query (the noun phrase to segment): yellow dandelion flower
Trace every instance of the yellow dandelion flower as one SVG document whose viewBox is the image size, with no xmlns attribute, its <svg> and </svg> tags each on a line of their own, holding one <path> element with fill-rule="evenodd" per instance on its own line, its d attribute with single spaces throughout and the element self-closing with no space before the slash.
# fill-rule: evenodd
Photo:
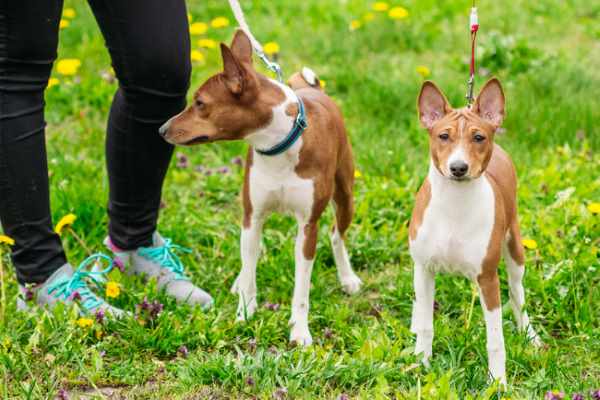
<svg viewBox="0 0 600 400">
<path fill-rule="evenodd" d="M 321 79 L 319 79 L 320 84 L 321 88 L 325 88 L 326 86 L 326 81 Z"/>
<path fill-rule="evenodd" d="M 118 283 L 113 281 L 109 281 L 106 285 L 106 296 L 110 298 L 117 298 L 120 294 L 120 287 Z"/>
<path fill-rule="evenodd" d="M 368 12 L 364 14 L 362 18 L 364 22 L 369 22 L 373 20 L 375 18 L 375 14 L 371 12 Z"/>
<path fill-rule="evenodd" d="M 211 39 L 199 39 L 197 43 L 199 47 L 212 49 L 217 47 L 217 42 Z"/>
<path fill-rule="evenodd" d="M 65 228 L 70 226 L 73 224 L 77 217 L 73 214 L 67 214 L 59 220 L 59 221 L 55 227 L 55 232 L 60 235 L 64 229 Z"/>
<path fill-rule="evenodd" d="M 358 20 L 352 20 L 350 24 L 350 30 L 353 31 L 359 29 L 362 25 L 362 23 Z"/>
<path fill-rule="evenodd" d="M 190 54 L 192 62 L 193 61 L 200 62 L 204 61 L 204 56 L 200 51 L 196 50 L 192 50 Z"/>
<path fill-rule="evenodd" d="M 280 47 L 278 43 L 274 42 L 269 42 L 264 45 L 263 50 L 267 55 L 273 55 L 279 53 L 280 49 Z"/>
<path fill-rule="evenodd" d="M 6 337 L 3 341 L 3 346 L 7 349 L 11 347 L 12 345 L 12 340 L 8 337 Z"/>
<path fill-rule="evenodd" d="M 354 175 L 355 178 L 360 178 L 362 177 L 362 173 L 358 170 L 355 170 Z"/>
<path fill-rule="evenodd" d="M 4 235 L 0 235 L 0 244 L 6 244 L 10 246 L 13 246 L 15 243 L 14 239 L 11 238 L 11 237 Z"/>
<path fill-rule="evenodd" d="M 387 11 L 389 8 L 389 4 L 385 2 L 375 2 L 372 6 L 373 10 L 380 12 Z"/>
<path fill-rule="evenodd" d="M 93 320 L 89 318 L 85 318 L 81 317 L 83 318 L 79 318 L 76 323 L 81 328 L 88 328 L 92 326 L 93 324 Z"/>
<path fill-rule="evenodd" d="M 421 65 L 416 67 L 416 71 L 421 77 L 425 79 L 431 75 L 431 72 L 429 68 Z"/>
<path fill-rule="evenodd" d="M 57 72 L 62 75 L 75 75 L 81 65 L 81 61 L 78 59 L 63 59 L 59 60 L 56 66 Z"/>
<path fill-rule="evenodd" d="M 50 88 L 59 84 L 60 83 L 59 79 L 55 78 L 49 78 L 47 86 L 47 88 Z"/>
<path fill-rule="evenodd" d="M 211 22 L 211 26 L 214 28 L 222 28 L 228 26 L 230 22 L 229 21 L 226 17 L 215 17 Z"/>
<path fill-rule="evenodd" d="M 600 214 L 600 203 L 590 203 L 587 207 L 588 210 L 593 214 Z"/>
<path fill-rule="evenodd" d="M 537 248 L 538 246 L 537 242 L 535 240 L 531 239 L 522 239 L 522 243 L 525 248 L 528 249 L 533 250 Z"/>
<path fill-rule="evenodd" d="M 76 11 L 72 8 L 65 8 L 63 11 L 63 17 L 72 19 L 73 18 L 76 16 Z"/>
<path fill-rule="evenodd" d="M 193 18 L 191 14 L 192 13 L 187 13 L 188 22 L 192 22 Z"/>
<path fill-rule="evenodd" d="M 103 331 L 99 330 L 98 329 L 95 333 L 95 336 L 97 340 L 100 340 L 103 336 Z"/>
<path fill-rule="evenodd" d="M 206 23 L 202 22 L 196 22 L 191 24 L 189 29 L 191 35 L 201 35 L 206 33 L 208 29 L 208 25 Z"/>
<path fill-rule="evenodd" d="M 68 27 L 70 24 L 70 22 L 69 21 L 65 19 L 61 19 L 59 23 L 59 29 L 63 29 Z"/>
<path fill-rule="evenodd" d="M 408 10 L 402 7 L 394 7 L 389 10 L 388 15 L 390 18 L 399 20 L 407 18 L 409 15 Z"/>
</svg>

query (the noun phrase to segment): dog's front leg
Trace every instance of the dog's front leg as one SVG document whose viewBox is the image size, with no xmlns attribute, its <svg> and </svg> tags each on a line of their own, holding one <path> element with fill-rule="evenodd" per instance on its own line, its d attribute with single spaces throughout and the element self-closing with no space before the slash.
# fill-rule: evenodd
<svg viewBox="0 0 600 400">
<path fill-rule="evenodd" d="M 249 226 L 242 227 L 241 240 L 241 248 L 242 268 L 232 288 L 232 292 L 239 294 L 239 302 L 236 317 L 236 321 L 245 321 L 253 315 L 257 307 L 256 269 L 260 251 L 260 243 L 263 220 L 251 220 Z"/>
<path fill-rule="evenodd" d="M 432 354 L 434 298 L 435 288 L 435 278 L 434 273 L 422 265 L 415 262 L 414 277 L 415 301 L 413 307 L 413 311 L 411 325 L 411 331 L 416 334 L 415 354 L 422 354 L 422 361 L 424 365 L 429 366 L 429 359 Z"/>
<path fill-rule="evenodd" d="M 497 273 L 484 276 L 482 274 L 478 279 L 481 304 L 485 319 L 487 339 L 488 366 L 492 379 L 501 381 L 500 383 L 506 385 L 505 361 L 506 357 L 502 325 L 502 309 L 500 300 L 499 281 Z"/>
<path fill-rule="evenodd" d="M 315 255 L 318 228 L 316 223 L 311 223 L 305 224 L 299 223 L 298 235 L 296 240 L 295 249 L 295 284 L 293 296 L 290 323 L 291 330 L 290 335 L 290 341 L 302 346 L 304 346 L 312 344 L 312 337 L 310 333 L 308 325 L 309 295 L 312 269 Z"/>
</svg>

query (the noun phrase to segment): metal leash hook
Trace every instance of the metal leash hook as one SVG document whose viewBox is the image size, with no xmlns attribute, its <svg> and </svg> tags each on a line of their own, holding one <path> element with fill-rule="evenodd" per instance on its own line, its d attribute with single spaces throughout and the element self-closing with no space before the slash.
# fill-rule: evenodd
<svg viewBox="0 0 600 400">
<path fill-rule="evenodd" d="M 237 0 L 229 0 L 229 4 L 240 28 L 244 31 L 250 40 L 253 48 L 255 52 L 264 63 L 268 69 L 276 73 L 279 82 L 283 83 L 283 74 L 280 65 L 276 62 L 270 60 L 263 51 L 263 47 L 256 39 L 252 33 L 245 19 L 242 8 Z"/>
<path fill-rule="evenodd" d="M 475 60 L 476 38 L 479 27 L 477 9 L 474 5 L 475 3 L 473 0 L 473 7 L 471 8 L 470 19 L 470 23 L 471 43 L 472 47 L 471 50 L 470 73 L 469 79 L 467 85 L 467 92 L 466 94 L 467 104 L 469 107 L 472 105 L 474 97 L 473 96 L 474 84 L 475 64 Z"/>
</svg>

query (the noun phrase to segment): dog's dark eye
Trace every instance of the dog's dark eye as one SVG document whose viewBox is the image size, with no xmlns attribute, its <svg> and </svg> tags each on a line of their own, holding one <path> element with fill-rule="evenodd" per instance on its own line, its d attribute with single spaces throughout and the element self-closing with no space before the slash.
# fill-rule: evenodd
<svg viewBox="0 0 600 400">
<path fill-rule="evenodd" d="M 444 132 L 440 134 L 439 137 L 442 141 L 445 141 L 449 139 L 449 134 L 446 132 Z"/>
<path fill-rule="evenodd" d="M 480 133 L 476 133 L 473 137 L 474 141 L 477 142 L 482 142 L 486 139 L 485 136 L 481 135 Z"/>
<path fill-rule="evenodd" d="M 195 102 L 195 106 L 199 108 L 205 107 L 204 106 L 204 102 L 202 100 L 198 99 L 196 99 Z"/>
</svg>

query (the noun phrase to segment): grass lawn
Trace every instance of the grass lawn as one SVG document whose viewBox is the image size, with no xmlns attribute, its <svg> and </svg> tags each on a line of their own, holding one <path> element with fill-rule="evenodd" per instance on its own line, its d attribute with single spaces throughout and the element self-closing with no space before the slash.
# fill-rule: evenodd
<svg viewBox="0 0 600 400">
<path fill-rule="evenodd" d="M 496 139 L 513 156 L 520 178 L 519 199 L 522 236 L 536 241 L 538 247 L 527 251 L 525 286 L 529 314 L 546 347 L 536 350 L 516 330 L 510 307 L 504 307 L 504 329 L 507 353 L 508 391 L 500 394 L 488 383 L 484 324 L 478 300 L 472 297 L 472 285 L 462 277 L 438 277 L 432 368 L 423 368 L 412 354 L 414 338 L 409 329 L 412 300 L 412 266 L 407 247 L 407 225 L 415 193 L 428 169 L 427 133 L 418 125 L 415 104 L 423 73 L 440 85 L 454 106 L 463 106 L 469 47 L 467 29 L 470 0 L 391 0 L 390 6 L 405 6 L 409 16 L 398 21 L 372 9 L 372 2 L 355 0 L 256 1 L 243 2 L 255 35 L 264 42 L 275 41 L 281 46 L 279 58 L 287 76 L 307 64 L 318 73 L 345 114 L 357 164 L 356 215 L 347 240 L 352 262 L 365 284 L 361 293 L 351 298 L 341 291 L 326 233 L 333 222 L 331 210 L 323 218 L 312 282 L 310 325 L 315 344 L 305 350 L 288 346 L 288 322 L 293 284 L 293 245 L 296 224 L 290 217 L 274 216 L 265 224 L 263 255 L 258 266 L 259 311 L 247 324 L 235 324 L 236 297 L 228 292 L 240 267 L 239 244 L 243 171 L 233 160 L 246 152 L 244 143 L 216 144 L 178 150 L 166 181 L 160 232 L 194 251 L 184 258 L 192 280 L 215 296 L 216 306 L 208 312 L 178 306 L 150 285 L 114 272 L 110 278 L 121 283 L 121 294 L 110 302 L 132 312 L 144 297 L 164 303 L 166 309 L 154 320 L 127 320 L 80 328 L 72 311 L 17 313 L 15 276 L 4 250 L 5 319 L 0 326 L 0 398 L 52 398 L 62 389 L 73 399 L 81 395 L 114 398 L 303 398 L 307 399 L 486 398 L 539 399 L 549 390 L 588 394 L 600 384 L 600 214 L 592 214 L 591 202 L 600 202 L 600 3 L 583 0 L 480 2 L 479 70 L 476 91 L 491 74 L 500 77 L 508 97 L 505 133 Z M 66 0 L 76 13 L 62 33 L 58 59 L 77 58 L 83 63 L 75 76 L 52 75 L 60 81 L 47 90 L 47 138 L 55 222 L 70 212 L 78 215 L 73 230 L 96 252 L 106 233 L 107 180 L 104 163 L 104 131 L 111 98 L 116 88 L 101 36 L 86 2 Z M 218 48 L 200 48 L 199 39 L 230 42 L 235 24 L 225 1 L 189 0 L 192 22 L 209 22 L 218 15 L 230 18 L 229 26 L 192 36 L 192 45 L 204 58 L 194 62 L 193 88 L 221 68 Z M 68 230 L 62 237 L 71 262 L 77 264 L 87 255 Z M 501 267 L 503 301 L 508 302 L 505 270 Z"/>
</svg>

